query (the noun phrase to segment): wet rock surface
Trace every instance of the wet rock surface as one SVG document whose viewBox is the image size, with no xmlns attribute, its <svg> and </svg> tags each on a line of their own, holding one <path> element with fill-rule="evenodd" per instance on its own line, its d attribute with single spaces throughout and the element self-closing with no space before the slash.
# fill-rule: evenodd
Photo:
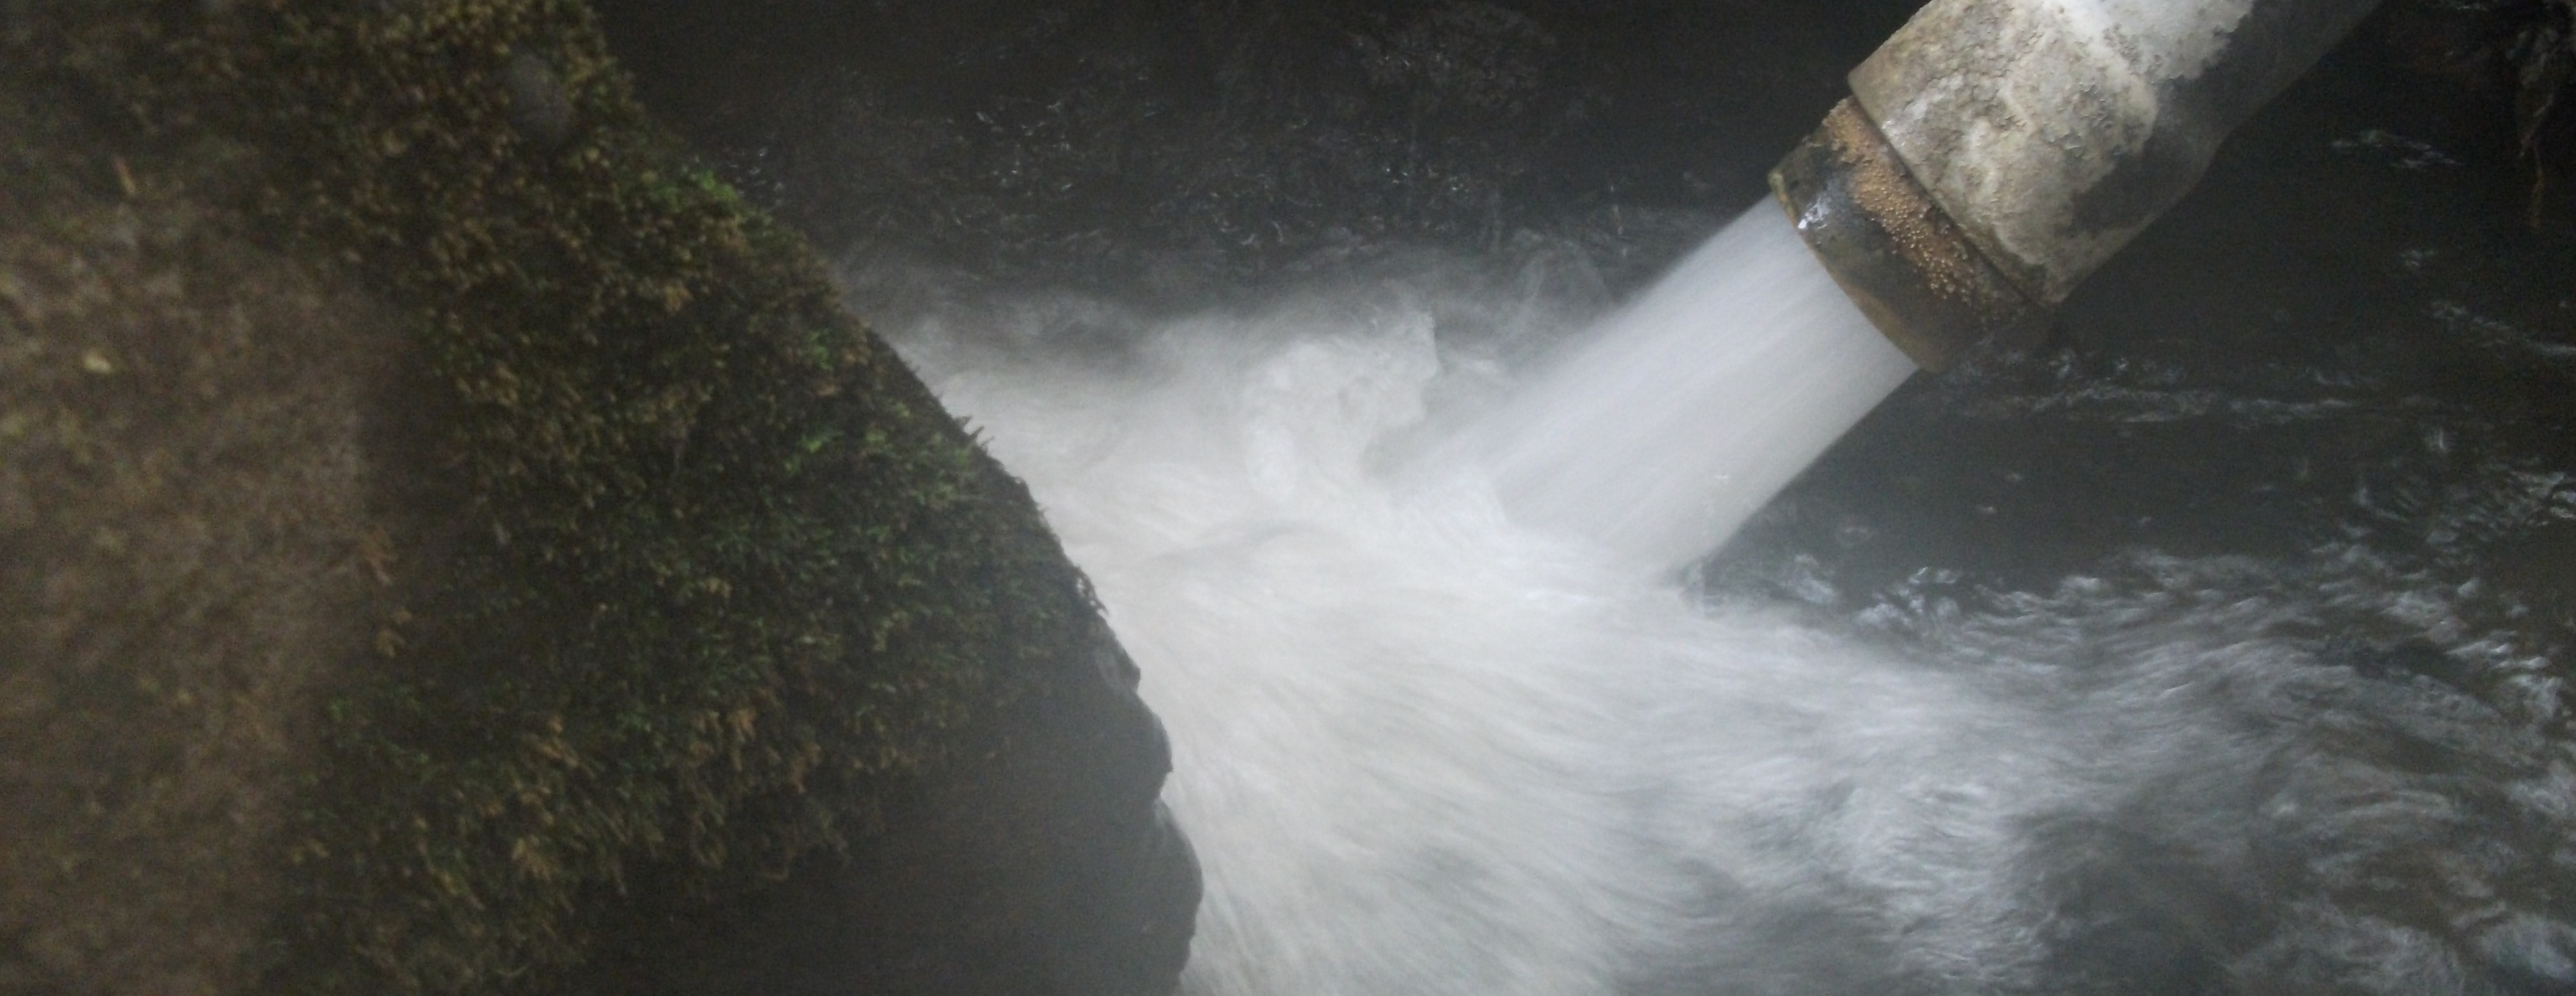
<svg viewBox="0 0 2576 996">
<path fill-rule="evenodd" d="M 521 51 L 513 53 L 504 67 L 501 81 L 507 92 L 510 122 L 522 137 L 541 149 L 551 149 L 560 145 L 568 136 L 573 123 L 573 107 L 560 75 L 543 57 L 532 52 Z"/>
<path fill-rule="evenodd" d="M 835 299 L 811 250 L 690 161 L 632 105 L 583 5 L 552 0 L 168 4 L 24 2 L 0 6 L 0 682 L 0 989 L 13 993 L 850 992 L 881 983 L 931 991 L 1138 993 L 1170 987 L 1198 892 L 1187 842 L 1154 802 L 1170 753 L 1090 595 L 1026 494 Z M 858 949 L 891 976 L 831 976 Z"/>
<path fill-rule="evenodd" d="M 1132 664 L 1123 676 L 1015 708 L 995 722 L 1001 737 L 986 754 L 958 765 L 887 806 L 884 829 L 846 859 L 817 858 L 742 903 L 627 925 L 597 959 L 600 992 L 812 996 L 875 992 L 1108 996 L 1168 992 L 1187 955 L 1200 886 L 1187 834 L 1155 799 L 1172 762 L 1160 725 L 1135 695 Z M 1102 652 L 1125 660 L 1104 631 Z"/>
<path fill-rule="evenodd" d="M 296 788 L 317 769 L 312 716 L 338 662 L 363 659 L 384 604 L 384 517 L 369 497 L 383 426 L 378 401 L 400 394 L 396 363 L 407 348 L 388 310 L 358 288 L 240 238 L 190 193 L 180 171 L 135 165 L 56 131 L 60 122 L 0 93 L 0 145 L 9 149 L 0 199 L 0 699 L 0 955 L 0 990 L 15 993 L 241 992 L 256 984 L 264 926 L 289 899 L 279 875 L 296 819 Z"/>
</svg>

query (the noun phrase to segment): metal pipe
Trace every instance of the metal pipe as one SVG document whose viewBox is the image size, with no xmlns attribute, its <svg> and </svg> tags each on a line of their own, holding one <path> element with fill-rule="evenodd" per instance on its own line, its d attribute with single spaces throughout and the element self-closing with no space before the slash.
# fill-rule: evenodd
<svg viewBox="0 0 2576 996">
<path fill-rule="evenodd" d="M 1967 347 L 1987 337 L 2027 345 L 2044 333 L 2048 316 L 2080 282 L 2190 190 L 2227 134 L 2303 72 L 2368 13 L 2377 0 L 1933 0 L 1849 76 L 1853 94 L 1771 174 L 1774 191 L 1829 270 L 1882 331 L 1926 369 L 1943 370 Z"/>
</svg>

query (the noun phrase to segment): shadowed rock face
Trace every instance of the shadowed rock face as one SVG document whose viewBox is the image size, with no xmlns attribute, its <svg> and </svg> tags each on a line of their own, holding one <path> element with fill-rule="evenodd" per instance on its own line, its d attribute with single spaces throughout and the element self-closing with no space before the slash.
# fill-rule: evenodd
<svg viewBox="0 0 2576 996">
<path fill-rule="evenodd" d="M 1154 803 L 1170 756 L 1123 655 L 1030 500 L 835 298 L 811 254 L 641 119 L 581 4 L 548 0 L 163 4 L 30 1 L 0 5 L 0 709 L 0 986 L 22 993 L 847 992 L 870 981 L 826 970 L 850 951 L 916 991 L 1131 993 L 1167 990 L 1185 952 L 1197 881 L 1186 844 Z"/>
<path fill-rule="evenodd" d="M 383 608 L 384 522 L 367 489 L 381 453 L 369 445 L 375 404 L 391 394 L 404 343 L 390 314 L 356 288 L 246 242 L 156 174 L 69 139 L 11 93 L 0 97 L 0 147 L 11 151 L 0 201 L 0 699 L 0 912 L 0 990 L 19 992 L 244 992 L 256 978 L 263 920 L 287 892 L 277 873 L 300 782 L 316 774 L 312 713 L 334 664 L 367 660 L 372 614 Z"/>
<path fill-rule="evenodd" d="M 829 857 L 808 863 L 753 901 L 733 907 L 699 909 L 636 924 L 598 958 L 599 992 L 805 996 L 889 992 L 937 994 L 1131 994 L 1168 992 L 1187 955 L 1200 879 L 1188 842 L 1155 797 L 1171 759 L 1160 725 L 1134 695 L 1135 670 L 1127 666 L 1037 707 L 1011 709 L 998 725 L 1010 731 L 1011 749 L 955 765 L 943 779 L 888 807 L 888 830 L 846 862 Z M 1125 661 L 1103 632 L 1103 658 Z"/>
<path fill-rule="evenodd" d="M 1624 281 L 1640 280 L 1759 194 L 1764 170 L 1842 94 L 1840 75 L 1905 18 L 1911 2 L 1864 0 L 1820 10 L 1756 0 L 1602 2 L 1447 0 L 1200 3 L 997 0 L 963 5 L 605 0 L 602 19 L 647 105 L 687 132 L 738 184 L 831 250 L 856 242 L 895 247 L 1003 278 L 1107 283 L 1203 297 L 1276 277 L 1304 262 L 1425 244 L 1487 253 L 1533 235 L 1583 241 Z"/>
</svg>

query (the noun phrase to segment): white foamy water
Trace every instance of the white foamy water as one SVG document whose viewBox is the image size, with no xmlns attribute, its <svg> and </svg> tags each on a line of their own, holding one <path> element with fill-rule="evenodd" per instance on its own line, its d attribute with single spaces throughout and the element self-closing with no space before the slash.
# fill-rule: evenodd
<svg viewBox="0 0 2576 996">
<path fill-rule="evenodd" d="M 997 456 L 1028 481 L 1145 674 L 1143 694 L 1170 727 L 1177 770 L 1165 793 L 1204 862 L 1208 892 L 1183 990 L 1196 996 L 1522 996 L 2190 991 L 2197 965 L 2247 992 L 2469 993 L 2490 947 L 2576 983 L 2576 929 L 2499 896 L 2517 873 L 2446 783 L 2353 746 L 2386 727 L 2472 755 L 2544 826 L 2568 827 L 2569 758 L 2517 717 L 2423 688 L 2400 693 L 2318 660 L 2291 636 L 2317 625 L 2316 585 L 2237 564 L 2147 563 L 2132 580 L 2079 579 L 1986 616 L 1964 615 L 1933 593 L 1830 630 L 1759 605 L 1707 608 L 1660 580 L 1657 570 L 1737 523 L 1911 368 L 1858 342 L 1849 308 L 1762 304 L 1746 289 L 1666 288 L 1608 322 L 1639 355 L 1579 360 L 1477 432 L 1502 472 L 1456 457 L 1398 466 L 1468 366 L 1445 349 L 1435 290 L 1382 286 L 1284 299 L 1260 309 L 1149 324 L 1101 302 L 1043 297 L 928 307 L 894 335 L 950 407 L 983 428 Z M 2440 871 L 2489 883 L 2464 889 L 2459 937 L 2423 927 L 2453 914 L 2349 905 L 2311 865 L 2366 883 L 2382 864 L 2448 848 L 2465 855 Z M 1734 227 L 1683 271 L 1815 303 L 1818 280 L 1783 262 L 1771 224 Z M 2369 614 L 2511 658 L 2448 620 L 2442 591 L 2397 578 L 2323 586 Z"/>
</svg>

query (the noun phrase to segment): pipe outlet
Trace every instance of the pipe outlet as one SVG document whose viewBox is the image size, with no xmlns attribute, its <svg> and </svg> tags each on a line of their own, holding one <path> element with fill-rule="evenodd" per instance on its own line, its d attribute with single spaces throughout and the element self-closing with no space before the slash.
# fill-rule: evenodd
<svg viewBox="0 0 2576 996">
<path fill-rule="evenodd" d="M 1933 0 L 1849 76 L 1853 95 L 1773 173 L 1773 188 L 1825 263 L 1890 338 L 1928 369 L 1943 369 L 1965 346 L 1987 337 L 2030 340 L 2073 289 L 2197 183 L 2224 137 L 2305 70 L 2374 7 L 2377 0 Z M 1902 184 L 1880 174 L 1902 172 Z"/>
</svg>

